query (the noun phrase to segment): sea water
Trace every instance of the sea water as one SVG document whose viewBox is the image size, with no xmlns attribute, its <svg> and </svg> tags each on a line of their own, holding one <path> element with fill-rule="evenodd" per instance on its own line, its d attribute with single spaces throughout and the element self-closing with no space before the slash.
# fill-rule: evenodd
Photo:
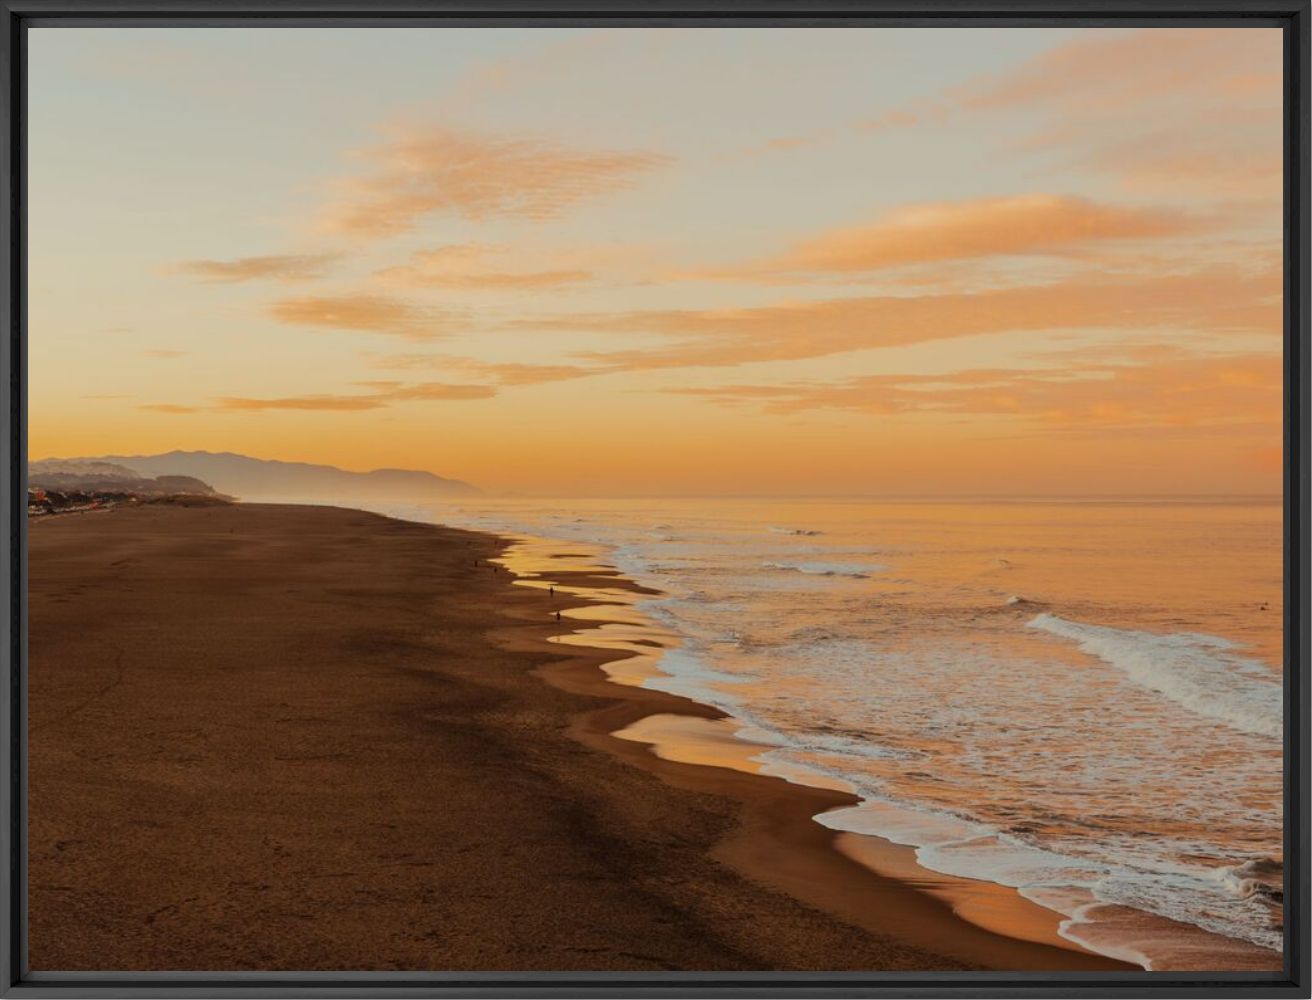
<svg viewBox="0 0 1312 1000">
<path fill-rule="evenodd" d="M 1282 886 L 1282 519 L 1278 501 L 1178 498 L 1169 500 L 885 501 L 833 500 L 481 500 L 395 513 L 520 536 L 559 555 L 608 564 L 658 593 L 639 608 L 666 638 L 656 671 L 641 682 L 715 705 L 728 712 L 742 738 L 761 745 L 760 769 L 797 781 L 850 788 L 863 802 L 816 817 L 825 826 L 914 846 L 920 866 L 933 872 L 996 882 L 1053 911 L 1062 935 L 1081 946 L 1155 969 L 1279 966 Z"/>
</svg>

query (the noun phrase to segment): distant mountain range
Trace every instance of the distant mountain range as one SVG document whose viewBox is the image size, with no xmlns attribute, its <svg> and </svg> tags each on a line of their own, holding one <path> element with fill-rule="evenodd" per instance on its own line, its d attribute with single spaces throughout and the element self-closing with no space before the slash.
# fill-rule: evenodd
<svg viewBox="0 0 1312 1000">
<path fill-rule="evenodd" d="M 29 463 L 28 486 L 33 488 L 64 493 L 73 492 L 128 493 L 144 497 L 184 495 L 222 497 L 220 493 L 200 479 L 185 475 L 145 476 L 133 469 L 107 461 L 51 459 Z"/>
<path fill-rule="evenodd" d="M 441 477 L 428 472 L 397 469 L 380 469 L 368 472 L 353 472 L 326 465 L 259 459 L 239 454 L 198 451 L 173 451 L 156 455 L 114 455 L 59 461 L 83 464 L 108 463 L 147 476 L 187 476 L 201 480 L 220 492 L 246 500 L 314 500 L 318 501 L 387 500 L 401 501 L 476 495 L 479 490 L 465 482 Z M 31 468 L 44 464 L 32 463 Z"/>
</svg>

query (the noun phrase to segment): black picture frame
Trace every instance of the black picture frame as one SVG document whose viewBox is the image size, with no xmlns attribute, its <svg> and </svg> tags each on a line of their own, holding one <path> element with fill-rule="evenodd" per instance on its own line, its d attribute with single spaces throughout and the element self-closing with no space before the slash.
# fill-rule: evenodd
<svg viewBox="0 0 1312 1000">
<path fill-rule="evenodd" d="M 7 426 L 3 441 L 3 531 L 6 683 L 0 691 L 0 769 L 6 784 L 0 799 L 0 889 L 5 903 L 0 931 L 0 994 L 12 997 L 752 997 L 1017 997 L 1021 996 L 1308 997 L 1312 992 L 1309 958 L 1309 683 L 1309 341 L 1309 28 L 1312 12 L 1305 0 L 698 0 L 0 0 L 5 145 L 0 160 L 6 203 L 0 234 L 0 294 L 6 343 L 0 389 Z M 1285 592 L 1285 965 L 1282 973 L 706 973 L 204 973 L 31 973 L 25 963 L 26 536 L 26 31 L 33 26 L 182 26 L 387 26 L 651 26 L 927 27 L 968 26 L 1266 26 L 1283 30 L 1285 83 L 1284 512 Z"/>
</svg>

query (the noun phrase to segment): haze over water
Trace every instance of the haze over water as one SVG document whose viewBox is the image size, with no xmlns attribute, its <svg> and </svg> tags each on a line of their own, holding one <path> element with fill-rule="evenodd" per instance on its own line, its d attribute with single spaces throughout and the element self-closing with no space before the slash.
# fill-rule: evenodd
<svg viewBox="0 0 1312 1000">
<path fill-rule="evenodd" d="M 867 801 L 821 817 L 823 824 L 916 846 L 920 864 L 934 872 L 1001 883 L 1063 916 L 1061 934 L 1092 949 L 1160 969 L 1279 964 L 1281 870 L 1281 507 L 1268 501 L 1206 499 L 1169 501 L 882 502 L 725 500 L 489 501 L 427 514 L 450 523 L 532 535 L 513 569 L 606 563 L 666 595 L 640 603 L 666 647 L 647 683 L 729 711 L 740 737 L 763 745 L 762 769 L 800 782 L 847 785 Z M 633 639 L 630 625 L 611 626 L 617 646 Z"/>
</svg>

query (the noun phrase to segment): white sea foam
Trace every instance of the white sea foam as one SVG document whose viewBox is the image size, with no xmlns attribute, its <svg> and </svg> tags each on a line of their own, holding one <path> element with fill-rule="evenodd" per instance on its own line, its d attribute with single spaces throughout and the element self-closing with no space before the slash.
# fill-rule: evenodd
<svg viewBox="0 0 1312 1000">
<path fill-rule="evenodd" d="M 824 534 L 823 531 L 815 529 L 793 528 L 778 526 L 773 526 L 768 529 L 773 533 L 795 536 L 816 536 Z"/>
<path fill-rule="evenodd" d="M 1092 942 L 1079 934 L 1077 925 L 1092 919 L 1090 907 L 1119 904 L 1273 950 L 1281 949 L 1280 932 L 1261 925 L 1267 915 L 1250 880 L 1231 876 L 1244 868 L 1210 870 L 1205 867 L 1161 863 L 1148 867 L 1094 860 L 1037 847 L 987 826 L 940 812 L 876 798 L 816 816 L 818 822 L 832 829 L 872 835 L 914 848 L 920 866 L 946 875 L 983 880 L 1017 889 L 1022 895 L 1069 918 L 1061 925 L 1064 935 L 1086 945 Z M 1150 966 L 1146 955 L 1121 943 L 1109 951 L 1106 941 L 1097 941 L 1095 950 Z M 1218 888 L 1227 896 L 1254 901 L 1237 911 L 1220 900 Z"/>
<path fill-rule="evenodd" d="M 883 571 L 888 567 L 880 565 L 861 565 L 841 563 L 813 562 L 794 563 L 769 561 L 762 563 L 762 568 L 774 570 L 798 572 L 808 575 L 823 576 L 840 576 L 863 579 L 868 577 L 871 573 Z"/>
<path fill-rule="evenodd" d="M 1251 734 L 1279 738 L 1282 732 L 1282 686 L 1260 662 L 1238 655 L 1227 639 L 1194 633 L 1157 633 L 1078 623 L 1044 612 L 1028 622 L 1029 626 L 1075 642 L 1081 650 L 1122 670 L 1132 681 L 1169 699 L 1192 712 Z"/>
<path fill-rule="evenodd" d="M 1250 860 L 1238 865 L 1218 868 L 1212 872 L 1212 877 L 1228 892 L 1237 898 L 1248 899 L 1261 896 L 1274 900 L 1283 889 L 1283 865 L 1270 859 L 1264 858 Z"/>
</svg>

